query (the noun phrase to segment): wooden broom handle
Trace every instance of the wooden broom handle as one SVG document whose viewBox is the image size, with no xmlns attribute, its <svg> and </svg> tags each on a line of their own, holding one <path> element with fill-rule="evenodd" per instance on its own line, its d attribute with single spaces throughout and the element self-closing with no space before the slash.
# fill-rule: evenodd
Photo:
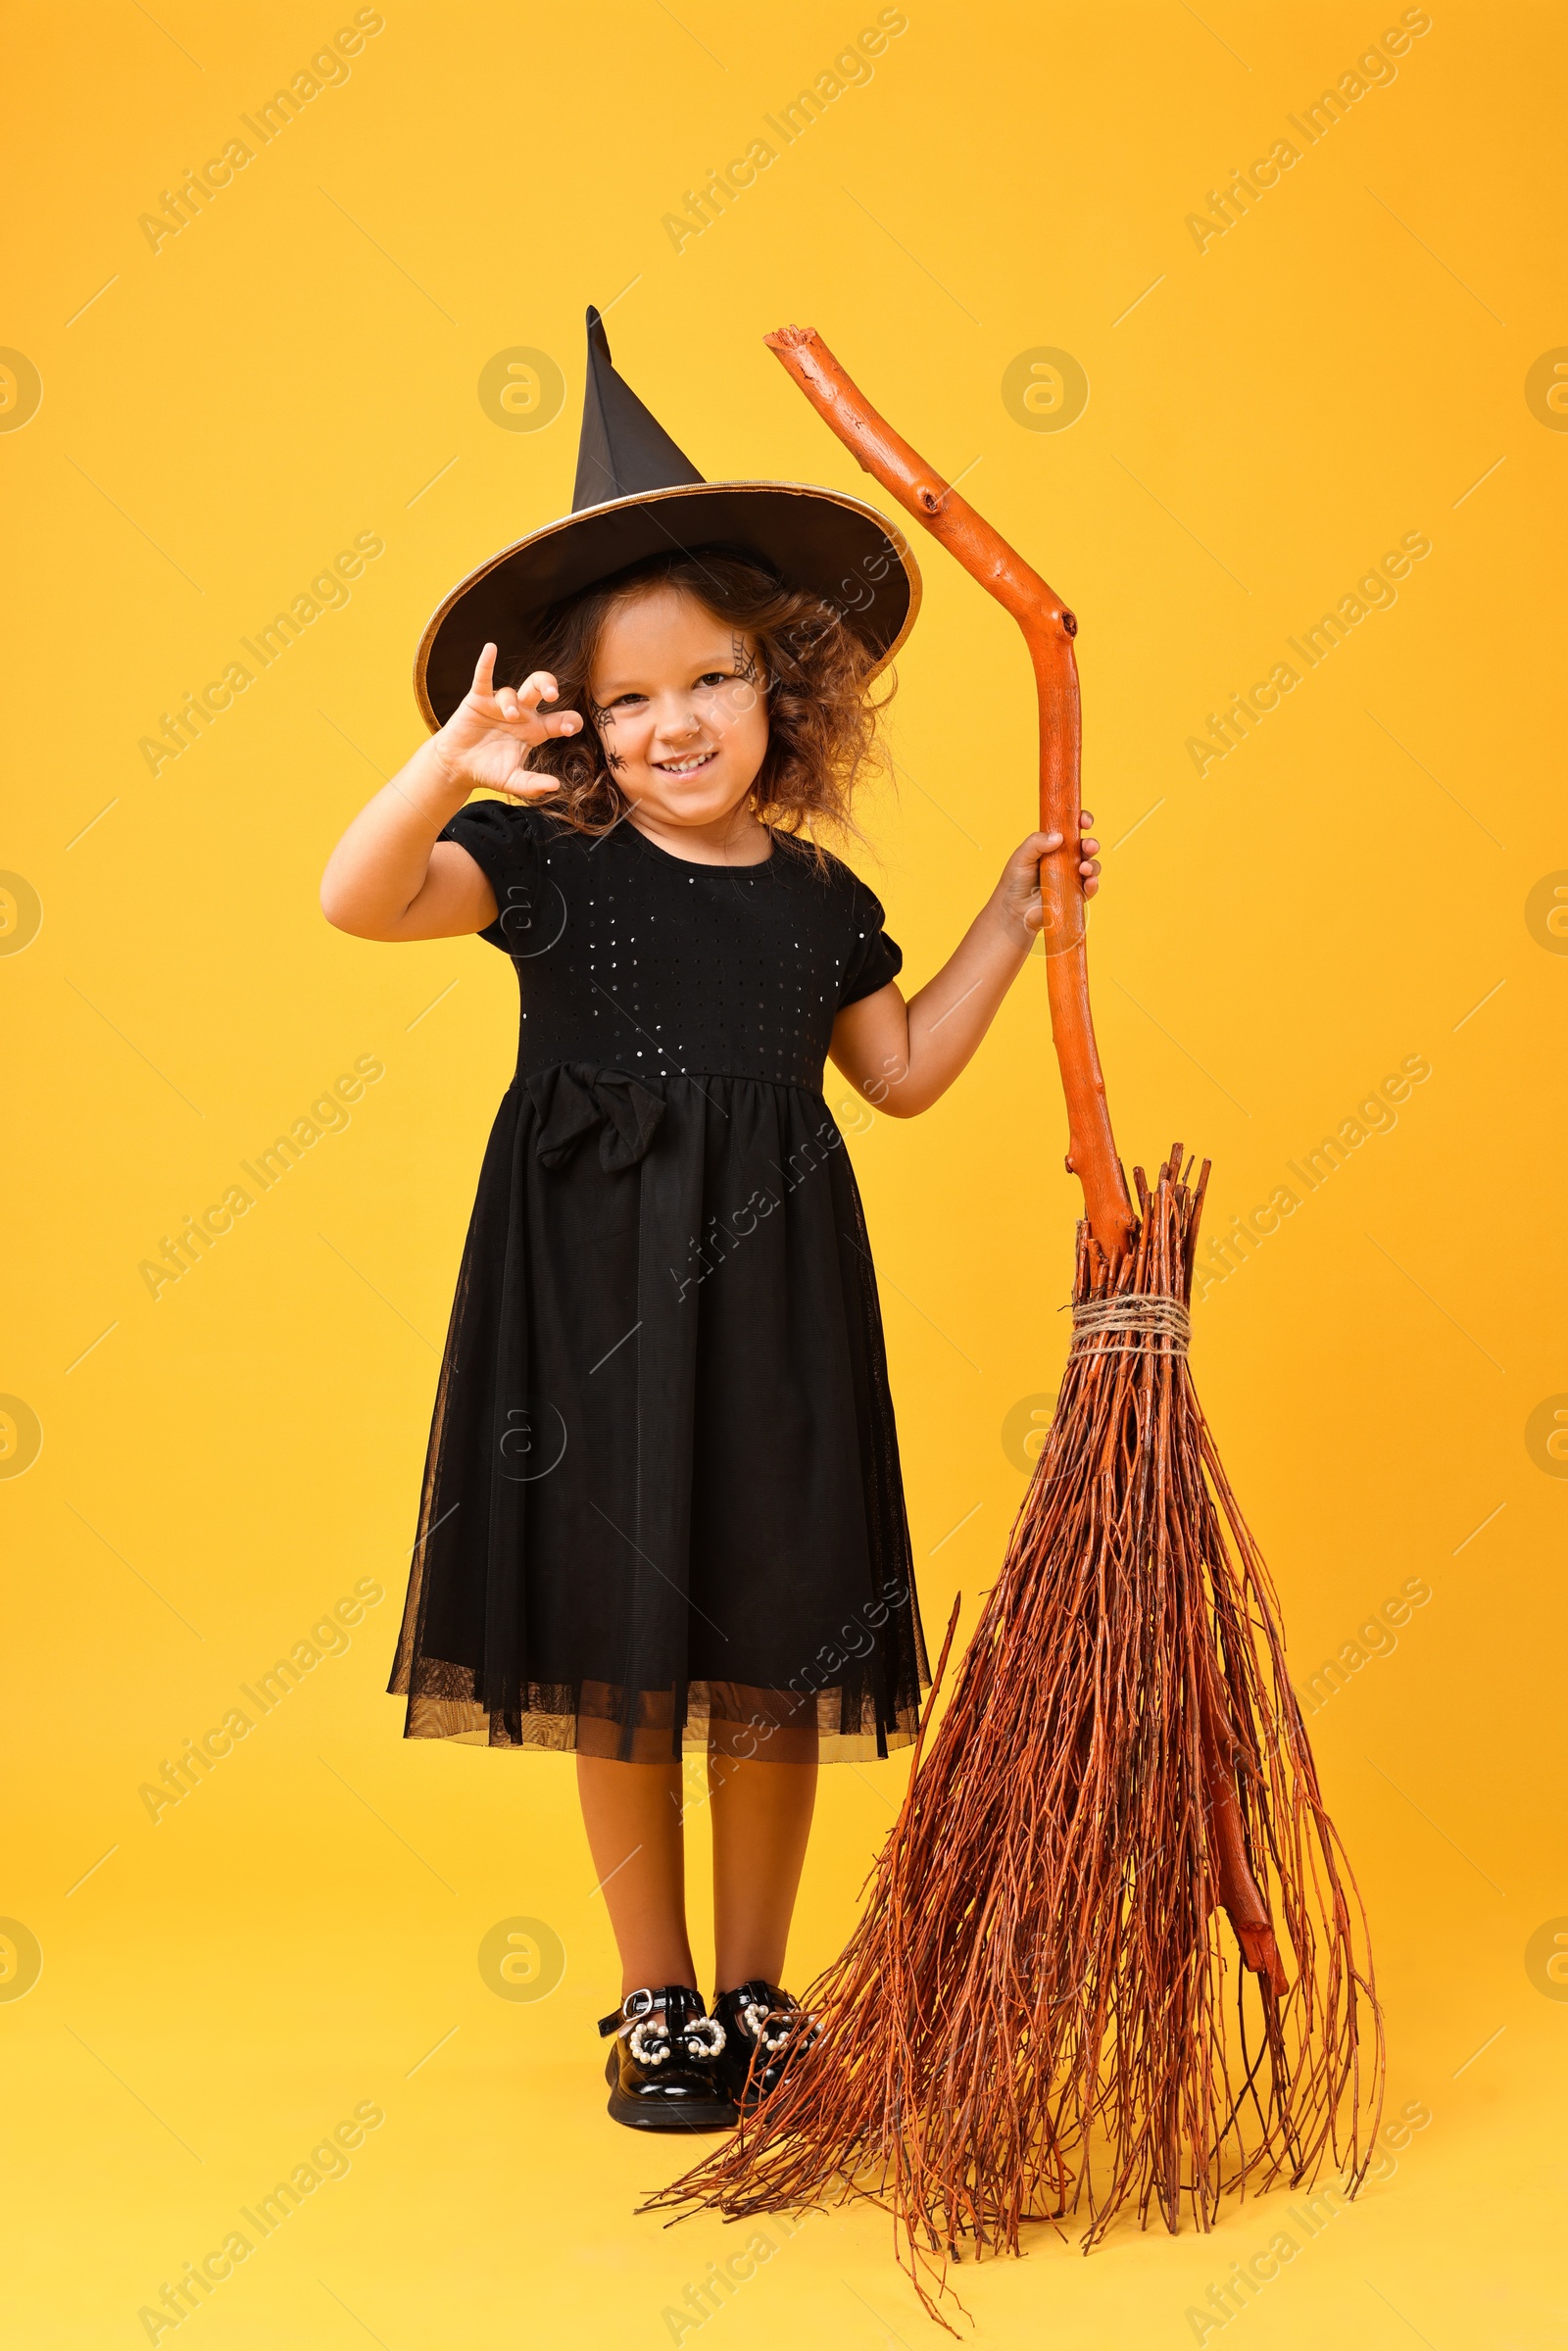
<svg viewBox="0 0 1568 2351">
<path fill-rule="evenodd" d="M 763 338 L 795 382 L 858 462 L 1008 611 L 1022 630 L 1034 667 L 1040 715 L 1040 827 L 1062 834 L 1062 846 L 1041 859 L 1040 874 L 1052 1030 L 1066 1101 L 1069 1137 L 1066 1166 L 1081 1182 L 1091 1232 L 1113 1262 L 1128 1248 L 1134 1217 L 1111 1129 L 1089 1002 L 1082 881 L 1078 872 L 1080 829 L 1080 698 L 1073 643 L 1077 621 L 1043 578 L 872 410 L 813 329 L 790 326 Z"/>
</svg>

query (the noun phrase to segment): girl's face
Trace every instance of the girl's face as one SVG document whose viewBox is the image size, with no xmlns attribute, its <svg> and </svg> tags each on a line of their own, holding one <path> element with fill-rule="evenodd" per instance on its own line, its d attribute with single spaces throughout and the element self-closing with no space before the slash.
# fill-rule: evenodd
<svg viewBox="0 0 1568 2351">
<path fill-rule="evenodd" d="M 684 591 L 663 587 L 613 607 L 600 633 L 589 679 L 589 709 L 614 780 L 630 802 L 676 825 L 711 825 L 744 803 L 762 763 L 769 736 L 764 682 L 755 642 L 715 617 Z"/>
</svg>

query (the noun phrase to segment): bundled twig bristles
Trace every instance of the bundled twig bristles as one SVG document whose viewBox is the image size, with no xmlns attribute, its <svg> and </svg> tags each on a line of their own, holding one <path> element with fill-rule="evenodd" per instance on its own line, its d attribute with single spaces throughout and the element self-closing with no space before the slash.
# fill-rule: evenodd
<svg viewBox="0 0 1568 2351">
<path fill-rule="evenodd" d="M 864 2195 L 893 2212 L 903 2259 L 933 2317 L 951 2252 L 1019 2250 L 1023 2223 L 1087 2211 L 1086 2252 L 1124 2209 L 1207 2228 L 1224 2193 L 1311 2180 L 1328 2158 L 1353 2194 L 1369 2161 L 1382 2095 L 1383 2042 L 1360 1896 L 1321 1799 L 1304 1726 L 1288 1679 L 1274 1590 L 1217 1458 L 1181 1346 L 1121 1331 L 1076 1333 L 1054 1418 L 997 1582 L 933 1736 L 929 1711 L 903 1810 L 872 1874 L 869 1903 L 849 1946 L 806 1995 L 821 2022 L 817 2040 L 736 2137 L 652 2201 L 656 2207 L 714 2207 L 733 2218 Z M 1152 1191 L 1135 1169 L 1141 1211 L 1132 1246 L 1114 1269 L 1081 1224 L 1072 1300 L 1158 1298 L 1186 1306 L 1207 1162 L 1194 1191 L 1177 1146 Z"/>
</svg>

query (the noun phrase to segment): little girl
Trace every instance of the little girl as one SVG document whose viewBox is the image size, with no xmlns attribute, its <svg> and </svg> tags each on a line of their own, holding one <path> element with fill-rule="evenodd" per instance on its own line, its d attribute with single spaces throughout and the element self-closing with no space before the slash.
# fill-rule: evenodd
<svg viewBox="0 0 1568 2351">
<path fill-rule="evenodd" d="M 771 2088 L 810 2033 L 780 1978 L 821 1759 L 881 1757 L 911 1739 L 928 1684 L 874 1276 L 855 1175 L 821 1090 L 826 1057 L 877 1108 L 903 1118 L 929 1106 L 971 1059 L 1040 925 L 1037 864 L 1059 835 L 1025 839 L 948 963 L 906 1003 L 878 899 L 815 838 L 848 818 L 852 790 L 876 755 L 871 682 L 911 621 L 919 584 L 903 540 L 861 502 L 795 486 L 705 484 L 613 370 L 591 311 L 589 385 L 574 513 L 497 557 L 453 592 L 425 634 L 416 679 L 433 734 L 352 822 L 328 861 L 320 895 L 328 920 L 360 938 L 391 942 L 476 933 L 511 956 L 520 984 L 520 1052 L 483 1160 L 435 1404 L 406 1612 L 390 1688 L 409 1696 L 406 1735 L 574 1751 L 586 1833 L 622 1961 L 622 2006 L 606 2018 L 612 2116 L 637 2129 L 722 2129 Z M 712 1822 L 716 1993 L 707 2012 L 684 1922 L 681 1755 L 706 1747 Z M 1094 893 L 1097 843 L 1082 839 L 1080 871 Z"/>
</svg>

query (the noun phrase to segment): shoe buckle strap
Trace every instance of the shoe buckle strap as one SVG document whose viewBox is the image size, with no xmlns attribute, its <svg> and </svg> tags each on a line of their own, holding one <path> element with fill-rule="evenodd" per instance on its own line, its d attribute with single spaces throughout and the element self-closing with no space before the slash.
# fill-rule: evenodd
<svg viewBox="0 0 1568 2351">
<path fill-rule="evenodd" d="M 601 2038 L 615 2034 L 625 2038 L 635 2027 L 658 2011 L 662 2011 L 662 2030 L 675 2036 L 689 2021 L 706 2015 L 701 1995 L 689 1986 L 668 1985 L 661 1988 L 640 1987 L 626 1994 L 619 2008 L 598 2021 L 597 2029 Z"/>
</svg>

